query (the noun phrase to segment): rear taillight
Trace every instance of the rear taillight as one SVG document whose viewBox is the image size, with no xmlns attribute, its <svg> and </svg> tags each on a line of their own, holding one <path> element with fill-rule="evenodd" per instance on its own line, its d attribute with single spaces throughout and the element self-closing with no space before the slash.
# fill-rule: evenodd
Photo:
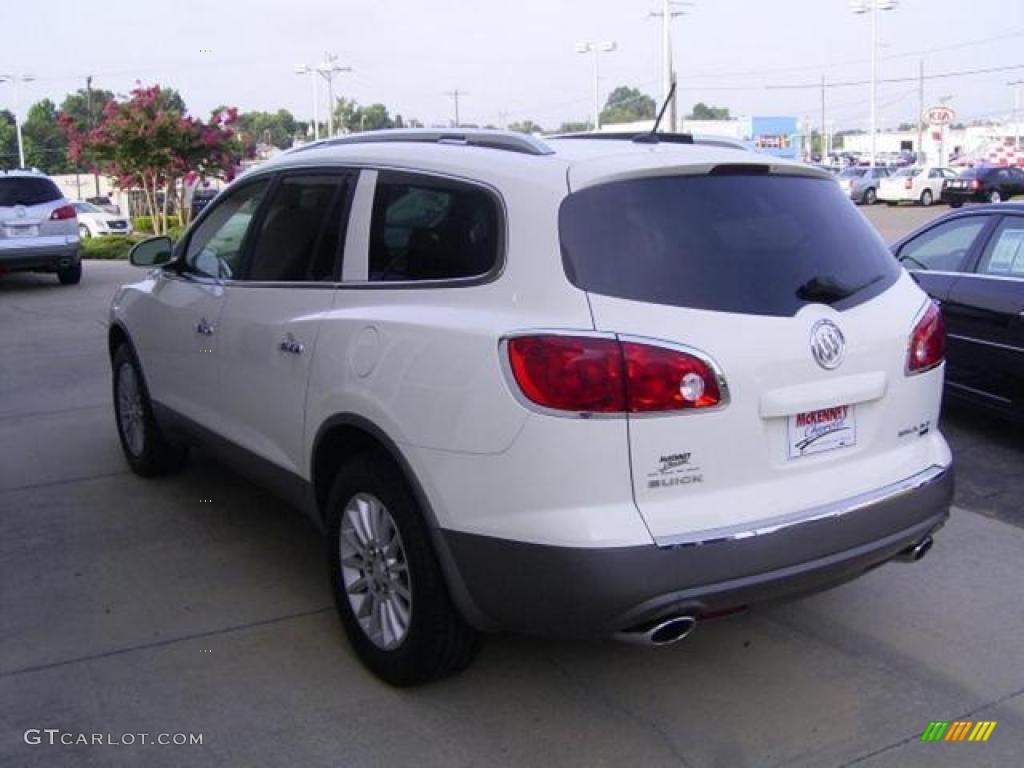
<svg viewBox="0 0 1024 768">
<path fill-rule="evenodd" d="M 674 349 L 618 339 L 577 336 L 539 335 L 511 338 L 507 343 L 509 362 L 515 381 L 523 395 L 531 402 L 550 409 L 583 413 L 643 413 L 699 409 L 721 405 L 722 397 L 718 377 L 710 364 L 701 357 Z"/>
<path fill-rule="evenodd" d="M 944 361 L 946 340 L 943 317 L 939 308 L 935 303 L 929 303 L 928 307 L 913 329 L 910 340 L 907 363 L 907 374 L 914 374 L 921 373 L 936 367 Z"/>
<path fill-rule="evenodd" d="M 52 211 L 50 216 L 50 220 L 67 220 L 76 218 L 76 211 L 74 207 L 70 205 L 65 205 L 57 208 Z"/>
<path fill-rule="evenodd" d="M 977 190 L 981 188 L 981 184 L 979 180 L 972 180 L 970 184 L 970 188 L 973 190 Z"/>
</svg>

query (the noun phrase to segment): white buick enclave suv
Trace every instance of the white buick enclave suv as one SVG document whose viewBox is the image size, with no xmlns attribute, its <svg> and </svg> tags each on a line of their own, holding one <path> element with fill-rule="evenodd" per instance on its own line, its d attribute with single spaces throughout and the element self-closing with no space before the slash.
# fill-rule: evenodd
<svg viewBox="0 0 1024 768">
<path fill-rule="evenodd" d="M 153 268 L 141 282 L 120 288 L 111 306 L 109 339 L 117 427 L 128 463 L 142 476 L 180 467 L 190 443 L 209 445 L 307 511 L 327 530 L 329 575 L 345 631 L 364 664 L 392 684 L 413 684 L 453 673 L 471 661 L 479 631 L 507 630 L 568 636 L 609 635 L 657 646 L 683 638 L 699 622 L 761 601 L 826 589 L 892 559 L 919 559 L 947 517 L 952 491 L 951 452 L 937 428 L 945 353 L 941 315 L 826 173 L 782 160 L 677 136 L 534 138 L 497 132 L 392 131 L 327 140 L 295 150 L 241 177 L 215 200 L 176 245 L 157 237 L 135 247 L 132 263 Z"/>
</svg>

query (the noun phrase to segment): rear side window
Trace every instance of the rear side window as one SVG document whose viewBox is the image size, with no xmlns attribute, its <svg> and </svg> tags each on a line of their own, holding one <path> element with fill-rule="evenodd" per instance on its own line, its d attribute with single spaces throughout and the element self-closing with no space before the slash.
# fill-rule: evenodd
<svg viewBox="0 0 1024 768">
<path fill-rule="evenodd" d="M 343 236 L 343 212 L 348 186 L 347 177 L 336 175 L 284 177 L 272 195 L 255 242 L 251 260 L 245 279 L 256 281 L 280 281 L 293 282 L 333 280 Z"/>
<path fill-rule="evenodd" d="M 882 240 L 831 180 L 791 176 L 727 175 L 659 177 L 611 183 L 582 190 L 564 199 L 559 216 L 563 264 L 570 281 L 583 290 L 620 298 L 688 308 L 773 316 L 793 316 L 805 303 L 828 303 L 841 310 L 878 294 L 897 280 L 899 268 Z"/>
<path fill-rule="evenodd" d="M 493 270 L 498 262 L 500 245 L 498 204 L 493 195 L 478 187 L 429 177 L 385 172 L 379 175 L 375 191 L 370 236 L 369 281 L 418 281 L 463 279 L 481 276 Z"/>
<path fill-rule="evenodd" d="M 44 178 L 22 177 L 0 177 L 0 206 L 13 206 L 17 205 L 30 206 L 53 202 L 63 197 L 56 185 L 51 180 Z"/>
</svg>

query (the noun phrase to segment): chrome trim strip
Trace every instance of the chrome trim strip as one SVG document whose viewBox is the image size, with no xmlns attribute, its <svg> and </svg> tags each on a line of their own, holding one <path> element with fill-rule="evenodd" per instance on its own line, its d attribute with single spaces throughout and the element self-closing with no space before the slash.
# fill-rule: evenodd
<svg viewBox="0 0 1024 768">
<path fill-rule="evenodd" d="M 841 517 L 873 505 L 890 501 L 939 481 L 949 470 L 949 466 L 932 465 L 925 470 L 908 478 L 881 488 L 831 503 L 774 518 L 747 523 L 663 537 L 653 537 L 657 546 L 663 548 L 675 548 L 704 545 L 739 540 L 771 534 L 805 525 Z"/>
<path fill-rule="evenodd" d="M 981 339 L 955 334 L 947 334 L 948 338 L 955 339 L 966 342 L 974 343 L 1019 353 L 1024 353 L 1024 348 L 1017 347 L 1013 346 Z"/>
</svg>

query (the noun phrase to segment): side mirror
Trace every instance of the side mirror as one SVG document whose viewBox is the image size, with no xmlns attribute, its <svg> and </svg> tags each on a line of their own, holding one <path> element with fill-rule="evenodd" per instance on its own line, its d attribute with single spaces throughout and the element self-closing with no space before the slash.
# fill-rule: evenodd
<svg viewBox="0 0 1024 768">
<path fill-rule="evenodd" d="M 155 236 L 142 241 L 133 246 L 129 253 L 129 260 L 132 265 L 142 267 L 151 267 L 163 265 L 170 261 L 172 254 L 172 242 L 170 238 L 165 236 Z"/>
</svg>

